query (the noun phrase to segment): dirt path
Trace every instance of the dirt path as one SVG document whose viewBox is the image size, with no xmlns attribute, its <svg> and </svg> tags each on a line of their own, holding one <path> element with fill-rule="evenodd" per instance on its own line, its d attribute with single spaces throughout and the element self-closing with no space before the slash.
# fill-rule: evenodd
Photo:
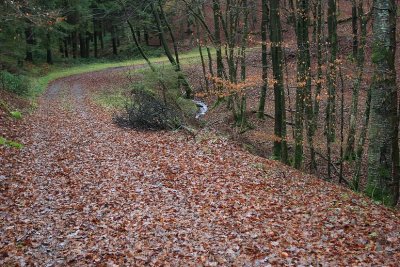
<svg viewBox="0 0 400 267">
<path fill-rule="evenodd" d="M 399 215 L 379 206 L 346 190 L 294 171 L 277 163 L 253 156 L 226 140 L 206 132 L 194 140 L 180 133 L 164 132 L 141 132 L 119 128 L 111 122 L 111 117 L 90 102 L 91 92 L 104 83 L 112 83 L 113 79 L 107 71 L 67 78 L 54 82 L 41 99 L 39 108 L 27 123 L 24 142 L 27 147 L 20 153 L 7 151 L 8 157 L 0 158 L 0 194 L 0 265 L 75 266 L 95 265 L 106 266 L 164 265 L 169 266 L 195 265 L 200 266 L 234 265 L 240 266 L 297 265 L 361 265 L 365 264 L 395 266 L 400 262 Z"/>
</svg>

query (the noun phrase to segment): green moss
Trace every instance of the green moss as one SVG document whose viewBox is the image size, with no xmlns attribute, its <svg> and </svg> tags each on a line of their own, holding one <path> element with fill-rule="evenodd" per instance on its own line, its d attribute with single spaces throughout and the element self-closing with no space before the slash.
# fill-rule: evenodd
<svg viewBox="0 0 400 267">
<path fill-rule="evenodd" d="M 17 142 L 11 140 L 7 140 L 6 138 L 0 136 L 0 145 L 2 145 L 13 148 L 22 149 L 24 146 L 21 144 Z"/>
<path fill-rule="evenodd" d="M 391 179 L 391 170 L 387 168 L 381 167 L 380 167 L 378 171 L 380 175 L 379 176 L 381 177 L 369 177 L 369 181 L 365 190 L 366 195 L 367 195 L 376 201 L 378 201 L 386 205 L 391 205 L 393 202 L 392 196 L 389 188 L 384 185 L 380 186 L 378 181 L 383 180 L 384 184 L 385 183 Z"/>
<path fill-rule="evenodd" d="M 198 108 L 196 104 L 191 100 L 186 99 L 182 97 L 179 97 L 176 101 L 179 106 L 183 111 L 184 113 L 189 115 L 191 116 L 195 116 L 198 110 Z"/>
<path fill-rule="evenodd" d="M 373 45 L 373 49 L 371 57 L 371 59 L 374 64 L 378 64 L 378 63 L 383 61 L 388 57 L 389 53 L 388 49 L 385 48 L 382 43 L 378 42 Z"/>
<path fill-rule="evenodd" d="M 11 111 L 10 114 L 12 118 L 13 116 L 13 118 L 18 120 L 22 119 L 22 113 L 19 111 Z"/>
</svg>

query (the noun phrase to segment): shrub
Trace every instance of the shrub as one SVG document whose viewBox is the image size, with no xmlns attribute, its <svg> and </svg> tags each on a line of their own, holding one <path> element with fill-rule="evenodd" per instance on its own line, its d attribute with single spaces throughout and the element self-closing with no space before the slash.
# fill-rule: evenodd
<svg viewBox="0 0 400 267">
<path fill-rule="evenodd" d="M 30 86 L 30 82 L 28 78 L 22 75 L 18 75 L 12 74 L 6 71 L 1 71 L 0 74 L 0 84 L 3 90 L 6 90 L 10 92 L 14 93 L 18 95 L 27 95 L 29 91 Z"/>
<path fill-rule="evenodd" d="M 134 89 L 132 93 L 132 103 L 128 106 L 127 110 L 128 114 L 128 118 L 131 125 L 136 128 L 157 129 L 174 129 L 179 127 L 182 123 L 182 117 L 178 109 L 169 104 L 164 102 L 160 99 L 152 92 L 143 88 L 138 87 Z"/>
<path fill-rule="evenodd" d="M 179 86 L 179 79 L 178 74 L 171 68 L 159 67 L 156 71 L 146 70 L 142 71 L 143 78 L 143 82 L 133 86 L 131 101 L 127 106 L 128 121 L 133 127 L 151 129 L 176 129 L 186 123 L 188 119 L 196 114 L 197 108 L 196 104 L 192 101 L 183 98 Z"/>
</svg>

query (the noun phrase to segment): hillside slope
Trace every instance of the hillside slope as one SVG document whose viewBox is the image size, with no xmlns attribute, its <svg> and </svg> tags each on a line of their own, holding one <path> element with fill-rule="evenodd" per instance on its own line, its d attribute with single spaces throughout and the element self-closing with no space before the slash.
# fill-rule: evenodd
<svg viewBox="0 0 400 267">
<path fill-rule="evenodd" d="M 397 266 L 400 261 L 400 215 L 348 190 L 301 173 L 279 163 L 251 155 L 228 140 L 208 132 L 203 132 L 193 138 L 178 132 L 145 132 L 120 128 L 112 123 L 111 117 L 92 102 L 92 94 L 117 82 L 118 74 L 105 71 L 61 79 L 52 84 L 40 101 L 39 109 L 20 126 L 21 138 L 26 147 L 21 151 L 0 147 L 0 265 L 78 266 L 91 265 L 107 266 L 162 265 L 172 266 L 189 265 L 215 266 L 220 265 L 252 266 L 281 265 L 317 265 L 338 266 L 361 265 Z"/>
</svg>

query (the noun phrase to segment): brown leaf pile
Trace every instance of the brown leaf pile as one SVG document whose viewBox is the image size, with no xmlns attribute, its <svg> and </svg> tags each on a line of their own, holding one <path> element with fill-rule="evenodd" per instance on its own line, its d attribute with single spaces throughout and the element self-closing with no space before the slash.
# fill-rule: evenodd
<svg viewBox="0 0 400 267">
<path fill-rule="evenodd" d="M 110 122 L 112 118 L 90 102 L 90 93 L 103 82 L 113 82 L 101 73 L 73 77 L 54 82 L 42 99 L 39 110 L 26 121 L 23 140 L 26 146 L 21 152 L 3 148 L 0 160 L 0 265 L 5 266 L 66 266 L 133 266 L 137 265 L 166 266 L 216 266 L 220 265 L 251 266 L 288 265 L 358 266 L 362 265 L 397 266 L 400 261 L 400 228 L 398 212 L 391 211 L 347 190 L 293 170 L 276 162 L 251 155 L 229 141 L 214 134 L 205 132 L 192 139 L 179 132 L 143 132 L 119 128 Z"/>
</svg>

